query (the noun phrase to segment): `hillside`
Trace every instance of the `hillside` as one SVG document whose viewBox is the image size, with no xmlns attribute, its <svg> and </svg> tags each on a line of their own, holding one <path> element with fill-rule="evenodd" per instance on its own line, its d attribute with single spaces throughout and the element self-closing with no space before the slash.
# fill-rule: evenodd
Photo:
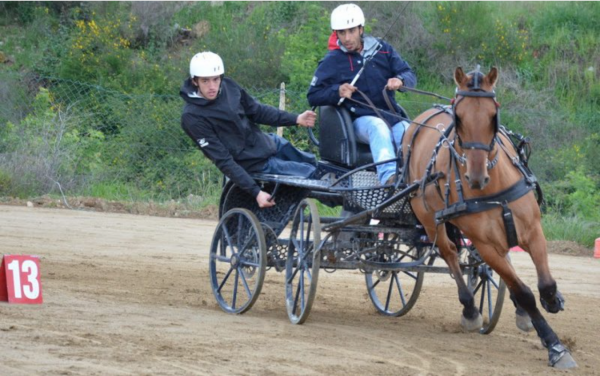
<svg viewBox="0 0 600 376">
<path fill-rule="evenodd" d="M 200 50 L 213 50 L 223 57 L 229 74 L 263 102 L 278 106 L 280 82 L 286 85 L 287 110 L 296 111 L 308 108 L 304 95 L 318 61 L 325 55 L 329 33 L 329 15 L 336 2 L 4 2 L 0 4 L 0 196 L 30 198 L 45 195 L 87 196 L 120 201 L 186 202 L 193 210 L 217 203 L 220 192 L 221 175 L 184 136 L 179 126 L 180 100 L 177 93 L 191 56 Z M 365 8 L 368 33 L 387 39 L 416 70 L 420 88 L 451 97 L 455 88 L 450 76 L 457 65 L 469 70 L 479 63 L 486 72 L 492 66 L 500 67 L 501 77 L 497 89 L 503 125 L 532 139 L 531 166 L 546 192 L 544 227 L 550 239 L 575 240 L 590 247 L 600 232 L 599 154 L 600 92 L 600 4 L 594 2 L 389 2 L 357 3 Z M 415 116 L 434 102 L 431 98 L 412 94 L 398 94 L 399 101 Z M 287 129 L 284 135 L 302 147 L 309 148 L 306 134 Z"/>
</svg>

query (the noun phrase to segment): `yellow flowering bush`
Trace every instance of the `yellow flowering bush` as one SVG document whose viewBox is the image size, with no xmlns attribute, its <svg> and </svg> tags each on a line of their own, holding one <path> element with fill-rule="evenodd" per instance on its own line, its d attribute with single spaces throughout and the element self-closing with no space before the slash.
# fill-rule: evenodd
<svg viewBox="0 0 600 376">
<path fill-rule="evenodd" d="M 519 63 L 527 59 L 530 55 L 530 39 L 528 30 L 524 25 L 520 25 L 513 21 L 503 18 L 498 10 L 498 3 L 481 3 L 443 2 L 436 5 L 436 12 L 438 23 L 445 40 L 443 47 L 447 53 L 456 56 L 462 56 L 469 60 L 474 60 L 485 63 L 497 63 L 504 62 Z"/>
<path fill-rule="evenodd" d="M 122 36 L 121 29 L 124 23 L 120 18 L 104 19 L 76 20 L 72 38 L 69 45 L 68 54 L 63 64 L 63 73 L 72 73 L 68 76 L 75 78 L 91 78 L 106 74 L 111 75 L 119 74 L 131 56 L 130 41 Z"/>
</svg>

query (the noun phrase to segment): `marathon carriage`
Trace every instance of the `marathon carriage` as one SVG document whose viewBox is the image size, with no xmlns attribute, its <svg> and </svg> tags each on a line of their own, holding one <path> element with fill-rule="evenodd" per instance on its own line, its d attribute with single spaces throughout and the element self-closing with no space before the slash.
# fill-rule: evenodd
<svg viewBox="0 0 600 376">
<path fill-rule="evenodd" d="M 438 250 L 427 237 L 409 205 L 410 195 L 419 189 L 419 183 L 380 185 L 368 145 L 356 142 L 350 115 L 341 107 L 326 106 L 319 109 L 320 143 L 310 134 L 313 141 L 319 148 L 321 157 L 316 178 L 310 179 L 277 175 L 254 175 L 262 190 L 271 193 L 277 205 L 261 210 L 254 199 L 229 181 L 224 187 L 219 206 L 220 219 L 211 244 L 209 265 L 213 292 L 220 307 L 226 312 L 240 314 L 249 310 L 258 299 L 267 269 L 285 273 L 285 296 L 289 320 L 296 325 L 307 320 L 315 297 L 320 271 L 351 269 L 363 271 L 369 297 L 377 310 L 384 315 L 397 317 L 406 314 L 417 302 L 426 273 L 449 273 L 448 267 L 434 265 L 439 256 Z M 490 333 L 495 327 L 502 309 L 506 288 L 505 284 L 483 261 L 468 239 L 460 239 L 460 266 L 484 319 L 480 333 Z M 320 217 L 315 200 L 332 207 L 342 206 L 344 215 L 337 217 Z M 439 176 L 432 174 L 427 180 L 434 181 Z M 460 231 L 454 229 L 454 235 L 460 237 Z"/>
</svg>

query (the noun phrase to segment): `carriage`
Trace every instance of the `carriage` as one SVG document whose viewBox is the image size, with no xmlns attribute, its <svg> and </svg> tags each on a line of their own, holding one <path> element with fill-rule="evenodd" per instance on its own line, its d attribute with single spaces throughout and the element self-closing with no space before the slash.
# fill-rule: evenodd
<svg viewBox="0 0 600 376">
<path fill-rule="evenodd" d="M 316 294 L 319 273 L 346 269 L 359 270 L 364 273 L 367 292 L 374 307 L 383 315 L 398 317 L 408 313 L 418 299 L 426 273 L 449 273 L 449 268 L 435 264 L 440 253 L 428 238 L 409 205 L 409 198 L 419 187 L 419 183 L 379 185 L 368 145 L 356 142 L 350 116 L 343 107 L 324 106 L 319 109 L 320 142 L 311 133 L 311 139 L 319 148 L 321 157 L 316 176 L 310 179 L 278 175 L 252 175 L 264 191 L 270 192 L 277 203 L 273 208 L 259 209 L 255 200 L 229 181 L 224 187 L 219 206 L 220 221 L 215 231 L 210 251 L 210 273 L 213 292 L 220 307 L 228 313 L 245 313 L 258 299 L 267 269 L 285 273 L 285 296 L 288 315 L 292 323 L 301 325 L 308 317 Z M 477 299 L 479 312 L 485 319 L 480 333 L 490 333 L 496 325 L 501 313 L 506 290 L 505 284 L 480 257 L 476 249 L 465 237 L 460 242 L 461 273 L 466 276 L 469 287 Z M 315 200 L 331 207 L 343 206 L 340 217 L 320 217 Z"/>
<path fill-rule="evenodd" d="M 521 281 L 510 263 L 509 248 L 518 245 L 529 253 L 537 271 L 541 307 L 553 314 L 563 311 L 565 302 L 549 269 L 545 239 L 540 220 L 543 196 L 537 180 L 528 167 L 529 140 L 501 126 L 499 106 L 494 89 L 499 75 L 495 67 L 486 76 L 477 69 L 467 74 L 459 67 L 455 71 L 456 93 L 450 105 L 435 105 L 412 120 L 397 155 L 397 183 L 379 185 L 368 146 L 357 144 L 349 114 L 339 107 L 319 108 L 320 141 L 310 137 L 319 147 L 321 158 L 316 176 L 307 179 L 290 176 L 254 175 L 255 180 L 278 201 L 275 207 L 259 209 L 254 199 L 231 183 L 225 185 L 219 207 L 220 219 L 211 244 L 209 263 L 212 289 L 219 305 L 225 312 L 242 313 L 250 309 L 260 294 L 266 271 L 270 269 L 285 273 L 285 297 L 288 316 L 292 323 L 301 325 L 308 317 L 315 299 L 320 270 L 355 269 L 364 273 L 367 292 L 375 308 L 384 315 L 397 317 L 407 314 L 417 301 L 426 273 L 450 273 L 458 288 L 458 299 L 463 306 L 461 325 L 467 330 L 486 334 L 493 331 L 499 319 L 507 289 L 515 308 L 516 326 L 523 331 L 535 331 L 548 352 L 548 366 L 565 369 L 577 367 L 576 362 L 538 309 L 531 289 Z M 339 217 L 320 217 L 315 200 L 332 207 L 340 206 L 344 209 Z M 440 257 L 448 267 L 434 264 Z"/>
</svg>

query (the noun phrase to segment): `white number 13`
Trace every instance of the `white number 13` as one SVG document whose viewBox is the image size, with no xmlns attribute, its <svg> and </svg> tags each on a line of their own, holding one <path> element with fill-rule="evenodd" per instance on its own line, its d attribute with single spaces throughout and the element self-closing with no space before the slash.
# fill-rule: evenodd
<svg viewBox="0 0 600 376">
<path fill-rule="evenodd" d="M 39 283 L 37 279 L 38 275 L 38 269 L 36 263 L 30 260 L 25 260 L 21 266 L 21 271 L 19 271 L 19 260 L 14 260 L 7 265 L 8 269 L 12 271 L 15 292 L 15 298 L 22 298 L 22 292 L 24 293 L 26 298 L 33 300 L 38 298 L 40 290 L 39 287 Z M 29 285 L 21 286 L 21 272 L 26 273 Z"/>
</svg>

